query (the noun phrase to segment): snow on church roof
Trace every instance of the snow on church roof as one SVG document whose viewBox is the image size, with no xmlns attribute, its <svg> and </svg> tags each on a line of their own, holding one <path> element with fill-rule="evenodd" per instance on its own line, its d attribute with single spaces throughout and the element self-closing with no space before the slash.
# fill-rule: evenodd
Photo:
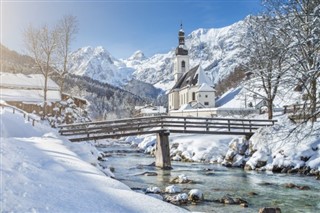
<svg viewBox="0 0 320 213">
<path fill-rule="evenodd" d="M 212 84 L 210 80 L 206 74 L 203 70 L 201 66 L 199 66 L 199 68 L 197 70 L 196 74 L 198 74 L 198 83 L 197 83 L 198 85 L 207 84 L 209 87 L 213 85 Z"/>
<path fill-rule="evenodd" d="M 214 92 L 215 90 L 206 83 L 202 83 L 198 90 L 196 91 L 201 92 Z"/>
<path fill-rule="evenodd" d="M 210 80 L 203 70 L 200 65 L 197 65 L 197 66 L 193 68 L 184 74 L 177 82 L 172 89 L 172 90 L 176 89 L 180 89 L 185 87 L 188 86 L 200 86 L 203 84 L 205 84 L 209 86 L 209 88 L 212 84 Z M 209 91 L 214 91 L 213 89 Z"/>
</svg>

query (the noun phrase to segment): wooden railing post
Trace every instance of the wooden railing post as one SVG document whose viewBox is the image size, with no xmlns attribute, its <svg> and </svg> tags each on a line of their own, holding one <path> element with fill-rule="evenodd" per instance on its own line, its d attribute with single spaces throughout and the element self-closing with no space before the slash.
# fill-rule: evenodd
<svg viewBox="0 0 320 213">
<path fill-rule="evenodd" d="M 209 120 L 207 118 L 206 121 L 206 131 L 209 131 L 209 125 L 208 124 Z"/>
</svg>

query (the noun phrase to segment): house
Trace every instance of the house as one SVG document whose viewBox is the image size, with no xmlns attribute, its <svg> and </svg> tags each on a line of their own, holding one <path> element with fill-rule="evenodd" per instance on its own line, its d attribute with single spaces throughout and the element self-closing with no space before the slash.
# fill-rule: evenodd
<svg viewBox="0 0 320 213">
<path fill-rule="evenodd" d="M 136 117 L 140 117 L 155 116 L 166 115 L 167 111 L 166 107 L 160 106 L 144 105 L 146 106 L 135 106 L 135 110 L 134 115 Z"/>
<path fill-rule="evenodd" d="M 206 74 L 200 65 L 196 66 L 189 70 L 189 58 L 188 51 L 185 46 L 185 41 L 184 32 L 181 24 L 181 28 L 178 34 L 179 44 L 175 51 L 174 68 L 174 74 L 175 84 L 168 94 L 168 104 L 169 114 L 173 114 L 177 110 L 182 110 L 181 106 L 185 107 L 186 104 L 190 105 L 192 109 L 205 108 L 215 108 L 215 89 L 214 89 L 211 81 Z"/>
<path fill-rule="evenodd" d="M 85 99 L 80 97 L 74 96 L 73 96 L 70 94 L 66 93 L 62 93 L 61 96 L 61 97 L 63 101 L 68 101 L 66 100 L 72 99 L 75 105 L 80 108 L 82 109 L 86 107 L 87 106 L 89 102 Z"/>
<path fill-rule="evenodd" d="M 27 75 L 2 72 L 0 74 L 1 83 L 0 88 L 1 92 L 0 99 L 11 105 L 15 106 L 29 113 L 33 112 L 40 113 L 42 110 L 42 106 L 44 98 L 44 76 L 41 74 L 33 74 Z M 47 112 L 52 114 L 56 103 L 61 101 L 60 88 L 55 82 L 48 78 L 47 85 Z"/>
</svg>

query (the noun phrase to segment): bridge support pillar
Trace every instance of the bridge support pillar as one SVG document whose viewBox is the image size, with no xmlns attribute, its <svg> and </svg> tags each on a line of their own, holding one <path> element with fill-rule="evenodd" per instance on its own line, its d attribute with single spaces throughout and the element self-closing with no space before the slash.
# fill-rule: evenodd
<svg viewBox="0 0 320 213">
<path fill-rule="evenodd" d="M 169 135 L 170 135 L 169 131 L 162 131 L 158 133 L 157 134 L 157 141 L 155 155 L 155 165 L 163 169 L 172 169 L 171 164 L 170 154 L 169 141 Z"/>
</svg>

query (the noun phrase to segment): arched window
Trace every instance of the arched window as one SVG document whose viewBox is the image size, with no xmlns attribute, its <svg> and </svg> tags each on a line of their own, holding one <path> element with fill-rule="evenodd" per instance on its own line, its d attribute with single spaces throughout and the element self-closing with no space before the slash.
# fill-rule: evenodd
<svg viewBox="0 0 320 213">
<path fill-rule="evenodd" d="M 185 65 L 186 67 L 185 61 L 182 61 L 181 64 L 181 71 L 184 73 L 186 71 L 185 68 L 186 70 Z"/>
</svg>

